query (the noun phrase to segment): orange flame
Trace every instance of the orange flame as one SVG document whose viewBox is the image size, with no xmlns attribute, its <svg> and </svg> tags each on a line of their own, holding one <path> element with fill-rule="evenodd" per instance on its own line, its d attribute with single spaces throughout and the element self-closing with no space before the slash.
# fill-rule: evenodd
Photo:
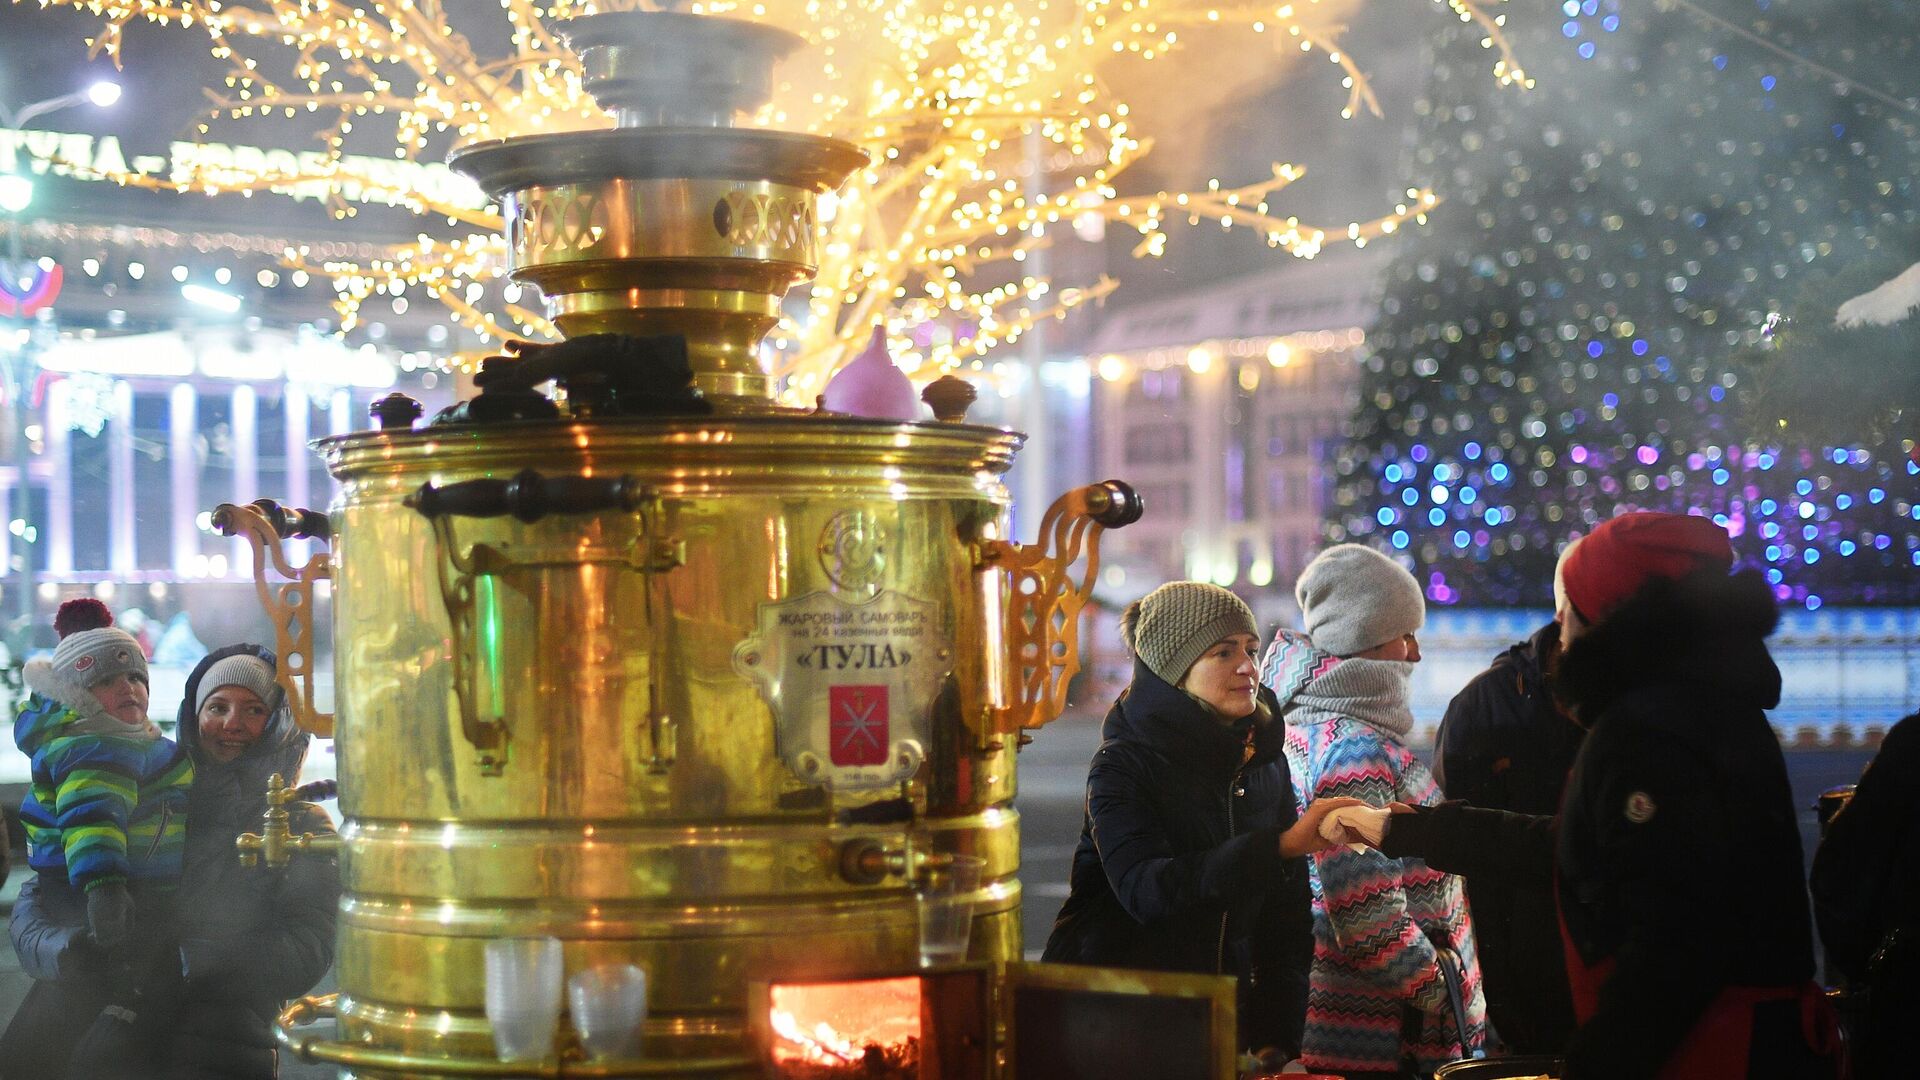
<svg viewBox="0 0 1920 1080">
<path fill-rule="evenodd" d="M 828 984 L 776 985 L 772 989 L 768 1020 L 776 1039 L 772 1048 L 775 1064 L 799 1063 L 828 1066 L 850 1065 L 861 1061 L 868 1046 L 899 1047 L 920 1036 L 921 1027 L 920 979 L 906 978 Z"/>
</svg>

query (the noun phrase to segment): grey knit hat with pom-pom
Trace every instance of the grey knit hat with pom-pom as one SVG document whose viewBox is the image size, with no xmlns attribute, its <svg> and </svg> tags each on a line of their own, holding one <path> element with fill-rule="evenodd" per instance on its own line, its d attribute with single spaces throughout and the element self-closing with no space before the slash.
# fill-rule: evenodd
<svg viewBox="0 0 1920 1080">
<path fill-rule="evenodd" d="M 1224 588 L 1203 582 L 1179 581 L 1165 584 L 1128 606 L 1122 618 L 1122 635 L 1128 649 L 1162 680 L 1177 687 L 1190 667 L 1214 644 L 1241 632 L 1259 637 L 1253 612 L 1243 600 Z"/>
</svg>

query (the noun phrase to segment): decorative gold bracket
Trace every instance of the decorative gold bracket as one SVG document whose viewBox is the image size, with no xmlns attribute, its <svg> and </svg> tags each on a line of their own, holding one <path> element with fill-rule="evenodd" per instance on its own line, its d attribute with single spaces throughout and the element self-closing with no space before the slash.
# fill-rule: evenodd
<svg viewBox="0 0 1920 1080">
<path fill-rule="evenodd" d="M 990 539 L 979 544 L 976 562 L 981 568 L 1005 570 L 1010 576 L 1010 591 L 1003 615 L 1005 637 L 1011 657 L 1005 706 L 991 710 L 993 733 L 1016 733 L 1044 726 L 1062 713 L 1070 680 L 1080 669 L 1079 618 L 1097 580 L 1100 535 L 1107 529 L 1122 527 L 1139 519 L 1144 508 L 1138 494 L 1124 482 L 1111 480 L 1067 492 L 1050 505 L 1042 520 L 1035 546 Z M 1077 583 L 1071 576 L 1084 551 L 1085 561 Z"/>
<path fill-rule="evenodd" d="M 313 669 L 314 658 L 313 591 L 315 583 L 332 578 L 330 555 L 321 551 L 296 568 L 288 562 L 280 541 L 291 538 L 309 538 L 326 542 L 329 532 L 325 515 L 315 511 L 285 509 L 266 499 L 246 505 L 220 504 L 212 513 L 212 524 L 222 535 L 244 537 L 254 553 L 253 572 L 258 598 L 274 629 L 276 662 L 275 678 L 286 694 L 290 712 L 299 727 L 319 737 L 333 737 L 335 715 L 318 711 L 315 705 Z M 278 584 L 268 582 L 268 566 L 288 581 Z"/>
<path fill-rule="evenodd" d="M 501 776 L 509 759 L 511 732 L 504 716 L 481 716 L 475 679 L 480 669 L 481 631 L 477 624 L 478 594 L 494 580 L 520 571 L 602 565 L 647 575 L 647 618 L 651 624 L 666 600 L 655 576 L 685 564 L 685 542 L 662 533 L 660 495 L 631 478 L 547 478 L 528 470 L 507 481 L 468 481 L 438 489 L 428 483 L 406 503 L 430 519 L 441 554 L 437 566 L 440 589 L 453 633 L 454 687 L 464 735 L 478 753 L 477 762 L 484 776 Z M 512 515 L 530 523 L 551 514 L 609 512 L 636 514 L 641 524 L 640 534 L 628 548 L 576 548 L 517 551 L 503 545 L 475 543 L 462 547 L 454 528 L 455 517 Z M 649 733 L 652 749 L 646 763 L 649 773 L 665 773 L 675 760 L 677 728 L 662 706 L 656 678 L 650 686 Z"/>
</svg>

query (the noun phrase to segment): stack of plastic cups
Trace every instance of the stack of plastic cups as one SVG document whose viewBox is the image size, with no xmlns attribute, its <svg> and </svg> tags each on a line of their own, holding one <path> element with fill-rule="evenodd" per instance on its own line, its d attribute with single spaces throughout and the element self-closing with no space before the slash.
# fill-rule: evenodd
<svg viewBox="0 0 1920 1080">
<path fill-rule="evenodd" d="M 486 1010 L 497 1054 L 502 1061 L 542 1061 L 555 1056 L 555 1037 L 563 1002 L 563 967 L 562 944 L 556 937 L 500 939 L 486 943 Z"/>
<path fill-rule="evenodd" d="M 647 1012 L 647 977 L 643 970 L 631 964 L 616 964 L 597 967 L 575 974 L 568 982 L 570 1016 L 582 1048 L 590 1059 L 597 1061 L 640 1057 L 642 1026 Z"/>
</svg>

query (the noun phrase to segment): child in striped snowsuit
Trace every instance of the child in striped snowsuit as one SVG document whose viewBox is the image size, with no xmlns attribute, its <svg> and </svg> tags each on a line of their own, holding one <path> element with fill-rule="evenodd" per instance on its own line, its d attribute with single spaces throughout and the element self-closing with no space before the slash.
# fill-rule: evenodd
<svg viewBox="0 0 1920 1080">
<path fill-rule="evenodd" d="M 112 615 L 99 601 L 79 600 L 63 604 L 54 623 L 62 637 L 51 659 L 28 661 L 23 671 L 31 695 L 19 706 L 14 727 L 15 744 L 31 761 L 31 788 L 20 814 L 28 836 L 28 863 L 39 875 L 43 892 L 70 894 L 76 906 L 84 902 L 91 938 L 113 958 L 134 945 L 136 893 L 143 908 L 161 909 L 180 877 L 185 844 L 187 796 L 193 773 L 190 757 L 147 718 L 147 663 L 137 640 L 111 625 Z M 139 912 L 143 927 L 163 915 L 158 909 Z"/>
<path fill-rule="evenodd" d="M 1461 880 L 1430 869 L 1416 859 L 1390 859 L 1376 850 L 1339 847 L 1314 856 L 1311 863 L 1315 940 L 1302 1059 L 1309 1069 L 1359 1078 L 1429 1076 L 1439 1064 L 1483 1052 L 1486 1036 L 1485 1004 Z M 1300 803 L 1332 796 L 1355 796 L 1378 808 L 1396 802 L 1428 806 L 1441 798 L 1429 771 L 1404 744 L 1413 722 L 1408 699 L 1411 671 L 1420 656 L 1416 633 L 1424 623 L 1424 600 L 1411 574 L 1387 557 L 1359 545 L 1342 545 L 1325 551 L 1304 570 L 1296 590 L 1307 634 L 1282 630 L 1263 659 L 1260 678 L 1279 698 L 1287 724 L 1287 755 Z"/>
</svg>

